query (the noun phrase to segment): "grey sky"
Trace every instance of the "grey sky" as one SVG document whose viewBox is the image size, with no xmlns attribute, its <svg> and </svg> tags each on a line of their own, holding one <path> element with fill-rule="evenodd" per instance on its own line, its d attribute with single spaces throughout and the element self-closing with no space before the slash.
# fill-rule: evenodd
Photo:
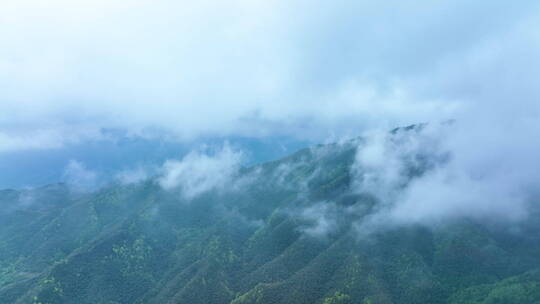
<svg viewBox="0 0 540 304">
<path fill-rule="evenodd" d="M 496 122 L 509 113 L 523 117 L 538 114 L 536 81 L 540 68 L 539 8 L 535 1 L 523 1 L 518 4 L 499 1 L 389 1 L 384 4 L 362 1 L 196 1 L 115 1 L 19 0 L 0 3 L 0 40 L 0 151 L 59 147 L 101 137 L 103 128 L 119 128 L 138 135 L 186 139 L 217 135 L 263 136 L 292 133 L 299 137 L 323 138 L 336 133 L 352 133 L 375 127 L 387 128 L 404 123 L 452 118 L 487 116 Z"/>
</svg>

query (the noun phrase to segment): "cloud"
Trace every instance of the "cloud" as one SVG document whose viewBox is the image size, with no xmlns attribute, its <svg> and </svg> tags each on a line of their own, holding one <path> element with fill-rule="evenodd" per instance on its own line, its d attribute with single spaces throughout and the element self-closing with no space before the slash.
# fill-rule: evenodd
<svg viewBox="0 0 540 304">
<path fill-rule="evenodd" d="M 148 179 L 152 176 L 152 172 L 155 171 L 154 169 L 141 166 L 139 166 L 133 169 L 122 170 L 115 175 L 115 179 L 121 183 L 125 185 L 138 183 L 144 181 Z"/>
<path fill-rule="evenodd" d="M 413 122 L 452 118 L 495 104 L 500 110 L 532 107 L 539 94 L 534 82 L 539 76 L 538 4 L 534 1 L 524 1 L 518 4 L 488 1 L 440 1 L 432 3 L 420 3 L 413 1 L 390 1 L 383 4 L 366 1 L 248 1 L 244 0 L 210 1 L 124 1 L 83 1 L 51 0 L 45 4 L 37 0 L 21 0 L 0 3 L 2 48 L 0 54 L 0 132 L 12 143 L 1 145 L 11 149 L 62 146 L 72 143 L 58 138 L 84 138 L 87 130 L 124 129 L 133 134 L 167 134 L 173 139 L 184 140 L 208 136 L 261 136 L 281 134 L 320 140 L 331 134 L 357 133 L 371 127 L 387 128 Z M 23 126 L 31 134 L 39 134 L 38 130 L 49 130 L 50 136 L 42 136 L 38 147 L 16 131 Z M 519 106 L 513 107 L 502 105 L 510 100 Z"/>
<path fill-rule="evenodd" d="M 535 168 L 536 158 L 540 150 L 540 146 L 530 141 L 529 132 L 521 122 L 515 129 L 507 129 L 508 126 L 494 125 L 487 129 L 474 129 L 470 124 L 457 123 L 440 125 L 428 125 L 407 131 L 402 130 L 392 134 L 368 136 L 363 146 L 359 147 L 355 163 L 352 168 L 355 178 L 355 192 L 372 194 L 379 202 L 375 212 L 357 224 L 360 231 L 367 232 L 403 224 L 418 223 L 430 225 L 461 218 L 465 218 L 503 223 L 513 223 L 526 219 L 532 206 L 538 207 L 540 173 Z"/>
<path fill-rule="evenodd" d="M 447 216 L 464 215 L 477 218 L 493 218 L 512 221 L 526 218 L 529 204 L 538 204 L 538 183 L 540 176 L 535 165 L 540 146 L 531 141 L 531 136 L 537 129 L 521 118 L 512 126 L 502 122 L 486 128 L 469 125 L 459 126 L 444 140 L 445 148 L 453 154 L 450 162 L 418 180 L 412 183 L 400 208 L 393 212 L 397 218 L 409 218 L 414 220 L 432 217 L 436 219 Z M 414 210 L 420 205 L 425 206 L 411 215 L 403 214 L 402 209 Z"/>
<path fill-rule="evenodd" d="M 407 187 L 411 179 L 438 165 L 443 165 L 447 159 L 449 152 L 441 147 L 444 136 L 445 127 L 419 124 L 406 128 L 397 129 L 391 133 L 384 131 L 374 131 L 367 133 L 359 144 L 355 160 L 351 167 L 351 171 L 354 177 L 353 187 L 377 197 L 383 203 L 396 200 L 402 195 L 403 188 Z"/>
<path fill-rule="evenodd" d="M 214 136 L 286 136 L 323 141 L 329 136 L 354 135 L 373 130 L 354 167 L 360 190 L 373 193 L 384 203 L 380 213 L 397 222 L 422 221 L 459 216 L 479 218 L 492 215 L 509 220 L 521 219 L 539 181 L 536 166 L 540 145 L 536 139 L 540 131 L 540 91 L 536 80 L 540 79 L 540 4 L 536 1 L 445 1 L 427 2 L 390 0 L 380 4 L 372 1 L 247 1 L 97 0 L 66 1 L 19 0 L 0 3 L 0 38 L 0 152 L 33 149 L 50 149 L 105 136 L 106 130 L 123 130 L 127 135 L 186 141 Z M 214 154 L 193 152 L 181 160 L 167 161 L 160 182 L 165 189 L 180 188 L 189 198 L 214 189 L 224 189 L 239 167 L 239 154 L 228 148 Z M 380 133 L 394 127 L 419 122 L 431 122 L 419 135 L 390 139 Z M 77 162 L 65 169 L 82 180 L 97 179 Z M 425 159 L 432 161 L 427 171 L 411 180 L 407 179 Z M 440 121 L 453 118 L 458 122 L 446 131 L 432 127 Z"/>
<path fill-rule="evenodd" d="M 163 167 L 163 173 L 159 180 L 160 185 L 167 190 L 172 190 L 179 189 L 183 197 L 187 199 L 191 199 L 210 190 L 215 191 L 223 191 L 229 188 L 234 188 L 233 182 L 239 171 L 244 153 L 235 150 L 226 144 L 221 148 L 211 155 L 200 151 L 192 151 L 180 160 L 170 160 L 166 161 Z"/>
<path fill-rule="evenodd" d="M 98 185 L 98 173 L 94 171 L 89 169 L 82 163 L 76 160 L 70 160 L 64 170 L 63 178 L 74 190 L 79 191 L 86 191 L 95 189 Z"/>
<path fill-rule="evenodd" d="M 288 190 L 295 190 L 301 192 L 299 193 L 305 192 L 309 189 L 308 186 L 311 179 L 315 176 L 317 172 L 312 172 L 307 176 L 302 176 L 301 172 L 305 170 L 309 170 L 309 164 L 304 156 L 302 158 L 294 160 L 281 162 L 279 165 L 272 170 L 271 177 L 276 184 L 278 186 Z"/>
<path fill-rule="evenodd" d="M 334 205 L 327 202 L 319 202 L 301 210 L 297 217 L 307 222 L 299 228 L 301 232 L 313 237 L 327 237 L 330 233 L 335 232 L 338 228 L 338 218 L 337 211 Z"/>
</svg>

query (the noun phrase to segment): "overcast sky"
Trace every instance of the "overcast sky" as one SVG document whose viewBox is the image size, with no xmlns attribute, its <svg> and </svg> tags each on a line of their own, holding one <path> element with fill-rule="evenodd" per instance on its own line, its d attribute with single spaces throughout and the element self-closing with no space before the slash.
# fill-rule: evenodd
<svg viewBox="0 0 540 304">
<path fill-rule="evenodd" d="M 130 136 L 178 142 L 186 142 L 208 137 L 259 137 L 291 136 L 300 140 L 319 141 L 357 135 L 373 129 L 389 129 L 399 125 L 455 119 L 478 135 L 487 131 L 499 132 L 490 142 L 512 141 L 517 131 L 520 143 L 527 144 L 527 153 L 536 150 L 535 140 L 539 130 L 540 96 L 540 3 L 536 1 L 401 1 L 231 0 L 174 1 L 170 0 L 47 0 L 9 0 L 0 2 L 0 156 L 31 151 L 54 151 L 96 140 L 111 140 L 117 130 Z"/>
</svg>

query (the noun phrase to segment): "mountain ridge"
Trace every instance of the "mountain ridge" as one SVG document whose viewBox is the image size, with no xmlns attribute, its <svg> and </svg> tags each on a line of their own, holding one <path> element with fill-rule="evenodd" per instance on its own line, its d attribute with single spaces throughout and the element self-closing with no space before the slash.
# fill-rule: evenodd
<svg viewBox="0 0 540 304">
<path fill-rule="evenodd" d="M 67 185 L 48 186 L 34 190 L 0 191 L 0 201 L 3 206 L 14 202 L 16 194 L 35 191 L 32 204 L 18 210 L 0 212 L 0 302 L 5 303 L 53 304 L 58 303 L 189 303 L 222 304 L 275 303 L 365 304 L 406 303 L 492 304 L 497 303 L 540 303 L 539 269 L 540 265 L 540 226 L 534 218 L 518 225 L 526 234 L 516 233 L 504 225 L 493 225 L 472 219 L 457 219 L 433 226 L 414 223 L 365 232 L 362 223 L 380 208 L 381 202 L 369 193 L 355 190 L 355 177 L 351 168 L 362 145 L 361 138 L 339 144 L 321 145 L 301 150 L 286 158 L 241 169 L 223 189 L 207 191 L 193 198 L 183 197 L 181 189 L 164 190 L 156 178 L 129 185 L 114 184 L 94 192 L 74 194 Z M 423 163 L 417 163 L 413 174 L 423 174 Z M 39 213 L 27 209 L 44 205 Z M 390 136 L 400 136 L 401 132 L 397 131 Z"/>
</svg>

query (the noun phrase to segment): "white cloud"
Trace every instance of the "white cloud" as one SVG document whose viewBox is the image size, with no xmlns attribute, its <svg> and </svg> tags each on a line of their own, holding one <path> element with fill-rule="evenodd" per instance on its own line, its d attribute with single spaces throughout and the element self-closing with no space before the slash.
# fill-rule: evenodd
<svg viewBox="0 0 540 304">
<path fill-rule="evenodd" d="M 510 128 L 506 125 L 492 125 L 488 130 L 457 121 L 455 124 L 438 126 L 429 125 L 420 131 L 399 132 L 395 135 L 370 138 L 359 148 L 357 158 L 353 167 L 356 191 L 374 195 L 379 202 L 376 212 L 363 221 L 358 223 L 358 229 L 365 233 L 373 230 L 396 225 L 412 223 L 435 224 L 451 219 L 466 218 L 510 223 L 525 219 L 532 204 L 538 204 L 540 174 L 534 164 L 540 152 L 540 147 L 532 141 L 524 125 L 520 123 L 514 128 Z"/>
<path fill-rule="evenodd" d="M 232 149 L 229 145 L 225 144 L 221 149 L 217 151 L 212 155 L 197 151 L 190 152 L 181 160 L 168 160 L 163 167 L 163 174 L 159 181 L 160 185 L 167 190 L 180 189 L 182 196 L 187 199 L 191 199 L 207 191 L 222 191 L 230 188 L 234 188 L 234 179 L 238 174 L 243 156 L 242 152 Z"/>
<path fill-rule="evenodd" d="M 89 169 L 82 163 L 76 160 L 70 160 L 65 168 L 64 173 L 64 179 L 74 190 L 79 191 L 86 191 L 94 189 L 98 184 L 98 176 L 97 172 Z"/>
<path fill-rule="evenodd" d="M 317 237 L 326 237 L 330 233 L 334 232 L 338 227 L 337 223 L 338 219 L 334 205 L 327 202 L 319 202 L 302 210 L 298 216 L 302 220 L 306 221 L 306 224 L 300 227 L 301 231 L 306 234 L 310 236 Z"/>
<path fill-rule="evenodd" d="M 463 112 L 500 104 L 511 99 L 522 107 L 537 107 L 531 102 L 539 96 L 533 79 L 538 79 L 539 69 L 536 2 L 505 3 L 458 1 L 444 1 L 420 4 L 413 1 L 391 1 L 383 4 L 364 1 L 247 1 L 243 0 L 211 1 L 135 1 L 115 0 L 111 1 L 21 0 L 0 3 L 1 36 L 0 68 L 0 131 L 11 140 L 10 148 L 36 148 L 9 126 L 24 125 L 31 134 L 50 127 L 54 136 L 44 137 L 40 146 L 56 146 L 72 143 L 58 138 L 83 136 L 86 129 L 119 128 L 137 134 L 149 129 L 186 139 L 209 135 L 237 135 L 260 136 L 282 134 L 321 139 L 330 134 L 349 132 L 370 127 L 390 127 L 406 123 L 461 116 Z"/>
<path fill-rule="evenodd" d="M 350 171 L 355 177 L 353 187 L 358 188 L 362 192 L 366 192 L 376 196 L 383 204 L 397 199 L 410 180 L 412 175 L 417 174 L 416 170 L 422 170 L 436 165 L 445 160 L 447 152 L 441 147 L 445 134 L 443 127 L 429 125 L 416 125 L 414 129 L 408 130 L 400 129 L 392 135 L 385 131 L 374 131 L 366 133 L 364 140 L 360 142 L 356 157 Z"/>
<path fill-rule="evenodd" d="M 398 221 L 421 220 L 450 214 L 480 216 L 493 211 L 509 218 L 520 218 L 530 189 L 537 187 L 536 155 L 540 155 L 540 145 L 536 138 L 540 131 L 540 90 L 536 81 L 540 78 L 540 4 L 536 1 L 522 1 L 518 4 L 499 1 L 445 1 L 427 2 L 391 0 L 381 4 L 370 1 L 249 1 L 245 0 L 201 1 L 49 0 L 21 0 L 0 2 L 0 151 L 53 148 L 102 136 L 102 129 L 124 129 L 131 135 L 158 136 L 182 140 L 211 136 L 243 136 L 289 135 L 320 140 L 329 135 L 357 134 L 369 129 L 386 130 L 399 125 L 455 118 L 458 122 L 449 134 L 422 135 L 396 144 L 376 135 L 358 158 L 356 171 L 364 186 L 389 204 L 389 214 Z M 239 153 L 225 150 L 212 156 L 196 152 L 179 161 L 167 161 L 161 184 L 166 188 L 180 187 L 189 198 L 211 189 L 222 189 L 238 167 Z M 408 163 L 427 148 L 453 156 L 449 162 L 409 184 L 402 177 Z M 477 205 L 481 196 L 488 197 L 489 205 Z M 85 172 L 75 165 L 69 170 Z"/>
</svg>

